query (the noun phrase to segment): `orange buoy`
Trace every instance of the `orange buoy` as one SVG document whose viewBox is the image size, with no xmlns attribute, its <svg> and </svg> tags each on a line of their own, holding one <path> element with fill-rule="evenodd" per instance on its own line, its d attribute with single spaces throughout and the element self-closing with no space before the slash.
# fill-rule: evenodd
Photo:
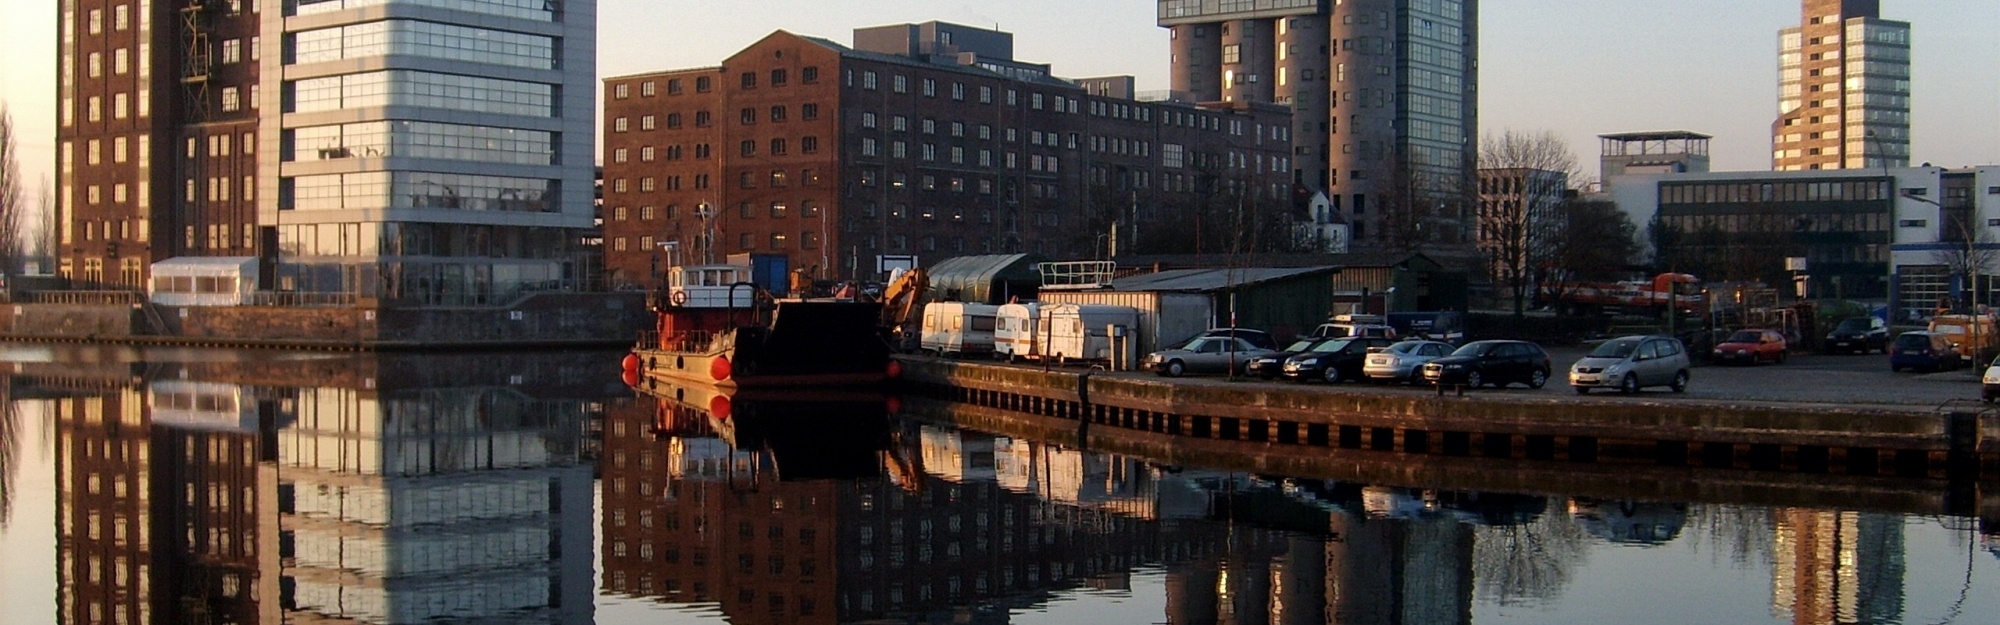
<svg viewBox="0 0 2000 625">
<path fill-rule="evenodd" d="M 635 353 L 628 353 L 622 360 L 621 365 L 623 370 L 629 372 L 636 371 L 639 367 L 641 360 Z"/>
<path fill-rule="evenodd" d="M 709 412 L 718 420 L 726 421 L 731 418 L 732 408 L 732 403 L 728 396 L 720 395 L 716 395 L 709 401 Z"/>
<path fill-rule="evenodd" d="M 888 378 L 895 379 L 900 378 L 902 371 L 902 366 L 899 361 L 891 360 L 886 367 L 886 373 Z"/>
<path fill-rule="evenodd" d="M 732 367 L 727 357 L 718 357 L 712 361 L 709 369 L 709 373 L 714 380 L 721 381 L 729 379 L 732 374 Z"/>
</svg>

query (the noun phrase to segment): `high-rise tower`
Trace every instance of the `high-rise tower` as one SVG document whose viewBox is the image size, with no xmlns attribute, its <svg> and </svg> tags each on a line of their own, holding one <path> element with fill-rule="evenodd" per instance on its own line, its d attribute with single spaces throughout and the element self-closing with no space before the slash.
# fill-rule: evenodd
<svg viewBox="0 0 2000 625">
<path fill-rule="evenodd" d="M 1157 23 L 1172 30 L 1172 98 L 1196 101 L 1269 101 L 1295 108 L 1293 177 L 1298 186 L 1325 192 L 1336 214 L 1351 224 L 1356 249 L 1396 249 L 1467 243 L 1476 186 L 1476 114 L 1477 0 L 1277 0 L 1256 3 L 1206 0 L 1160 0 Z"/>
<path fill-rule="evenodd" d="M 1804 0 L 1801 24 L 1781 30 L 1779 115 L 1773 126 L 1773 170 L 1862 169 L 1907 166 L 1909 158 L 1910 96 L 1910 24 L 1880 19 L 1880 0 Z"/>
</svg>

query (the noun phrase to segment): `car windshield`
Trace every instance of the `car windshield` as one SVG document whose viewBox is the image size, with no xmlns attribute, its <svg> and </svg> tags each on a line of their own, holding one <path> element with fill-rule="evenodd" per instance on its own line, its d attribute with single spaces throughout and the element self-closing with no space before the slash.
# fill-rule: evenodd
<svg viewBox="0 0 2000 625">
<path fill-rule="evenodd" d="M 1836 328 L 1835 332 L 1866 332 L 1870 327 L 1870 320 L 1866 318 L 1851 318 L 1842 321 Z"/>
<path fill-rule="evenodd" d="M 1451 354 L 1454 356 L 1471 356 L 1478 357 L 1487 355 L 1497 348 L 1499 344 L 1495 343 L 1476 342 L 1469 344 L 1458 349 Z"/>
<path fill-rule="evenodd" d="M 1737 343 L 1759 343 L 1762 337 L 1762 332 L 1751 330 L 1743 330 L 1732 334 L 1726 342 Z"/>
<path fill-rule="evenodd" d="M 1317 341 L 1310 339 L 1296 341 L 1287 347 L 1285 351 L 1296 352 L 1301 352 L 1309 350 Z"/>
<path fill-rule="evenodd" d="M 1590 358 L 1625 358 L 1630 356 L 1640 344 L 1640 339 L 1615 339 L 1604 343 L 1588 354 Z"/>
<path fill-rule="evenodd" d="M 1353 341 L 1349 340 L 1328 340 L 1313 346 L 1310 351 L 1318 353 L 1334 353 L 1343 351 Z"/>
</svg>

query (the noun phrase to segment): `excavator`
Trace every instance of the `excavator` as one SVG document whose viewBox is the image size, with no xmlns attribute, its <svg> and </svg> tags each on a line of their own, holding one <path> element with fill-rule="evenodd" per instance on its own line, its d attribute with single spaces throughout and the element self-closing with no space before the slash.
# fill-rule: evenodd
<svg viewBox="0 0 2000 625">
<path fill-rule="evenodd" d="M 919 266 L 904 272 L 884 288 L 880 297 L 881 307 L 880 326 L 886 340 L 898 351 L 907 351 L 915 345 L 919 332 L 910 324 L 921 320 L 921 312 L 929 288 L 927 272 Z"/>
</svg>

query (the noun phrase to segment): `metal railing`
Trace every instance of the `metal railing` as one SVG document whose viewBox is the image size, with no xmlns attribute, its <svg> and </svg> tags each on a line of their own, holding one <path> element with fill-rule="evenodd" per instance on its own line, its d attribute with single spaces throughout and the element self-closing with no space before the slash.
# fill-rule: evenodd
<svg viewBox="0 0 2000 625">
<path fill-rule="evenodd" d="M 259 291 L 251 293 L 245 304 L 250 306 L 293 307 L 307 308 L 316 307 L 352 307 L 358 302 L 358 296 L 350 292 L 319 292 Z"/>
<path fill-rule="evenodd" d="M 130 305 L 139 303 L 142 299 L 141 294 L 135 291 L 117 290 L 87 291 L 76 291 L 30 291 L 17 293 L 12 296 L 13 303 L 34 304 L 100 305 Z"/>
</svg>

